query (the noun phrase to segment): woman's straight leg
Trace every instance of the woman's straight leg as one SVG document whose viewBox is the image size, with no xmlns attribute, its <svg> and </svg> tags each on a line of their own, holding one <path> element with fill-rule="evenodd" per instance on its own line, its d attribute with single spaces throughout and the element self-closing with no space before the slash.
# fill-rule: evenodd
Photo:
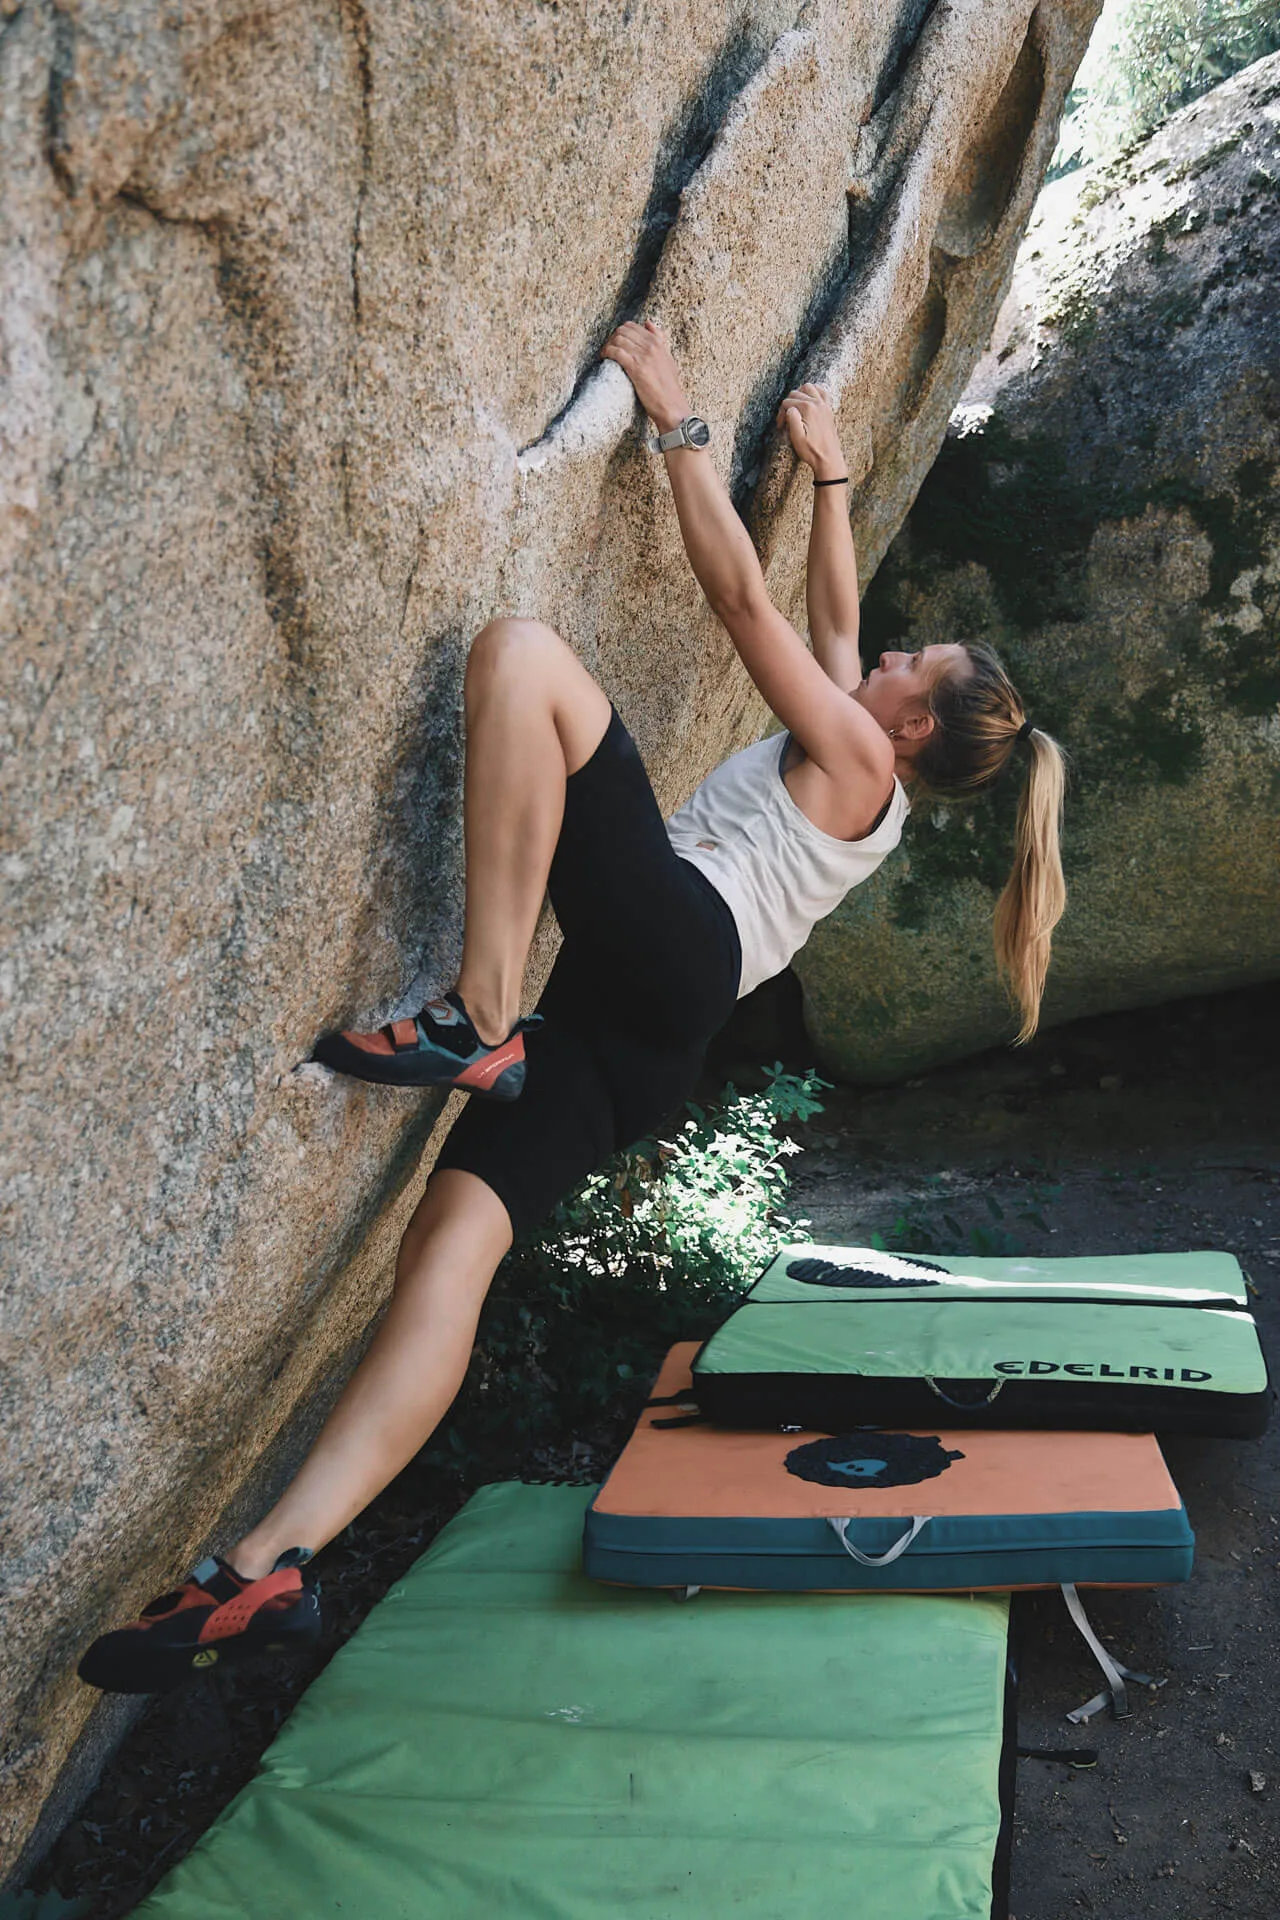
<svg viewBox="0 0 1280 1920">
<path fill-rule="evenodd" d="M 298 1545 L 318 1552 L 378 1494 L 425 1443 L 455 1398 L 469 1362 L 480 1310 L 498 1264 L 512 1242 L 511 1224 L 506 1208 L 485 1183 L 470 1173 L 452 1170 L 434 1174 L 401 1242 L 392 1302 L 374 1340 L 329 1417 L 301 1469 L 271 1512 L 226 1556 L 241 1575 L 256 1579 L 268 1573 L 280 1553 Z"/>
<path fill-rule="evenodd" d="M 504 618 L 482 629 L 471 646 L 466 675 L 466 766 L 465 791 L 466 897 L 463 962 L 456 987 L 481 1038 L 493 1044 L 505 1037 L 517 1018 L 523 973 L 563 818 L 566 780 L 591 759 L 610 725 L 611 702 L 558 634 L 538 621 Z M 297 1475 L 276 1506 L 228 1556 L 239 1572 L 257 1578 L 291 1545 L 318 1550 L 371 1500 L 425 1443 L 454 1399 L 468 1365 L 482 1301 L 513 1236 L 510 1213 L 490 1184 L 466 1169 L 446 1167 L 434 1174 L 401 1244 L 393 1299 L 378 1333 Z"/>
<path fill-rule="evenodd" d="M 466 889 L 463 961 L 456 988 L 482 1041 L 500 1044 L 516 1020 L 526 959 L 536 926 L 564 812 L 565 780 L 591 758 L 610 724 L 611 703 L 566 643 L 539 621 L 510 619 L 491 622 L 473 641 L 466 674 L 466 763 L 464 813 Z"/>
</svg>

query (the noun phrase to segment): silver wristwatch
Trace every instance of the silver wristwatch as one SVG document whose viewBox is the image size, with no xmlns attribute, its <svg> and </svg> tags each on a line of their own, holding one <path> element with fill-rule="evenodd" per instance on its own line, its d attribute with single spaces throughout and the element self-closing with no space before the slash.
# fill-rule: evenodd
<svg viewBox="0 0 1280 1920">
<path fill-rule="evenodd" d="M 697 449 L 705 448 L 709 443 L 711 435 L 707 423 L 699 417 L 691 415 L 683 419 L 673 428 L 658 436 L 654 444 L 657 451 L 666 452 L 682 446 Z"/>
</svg>

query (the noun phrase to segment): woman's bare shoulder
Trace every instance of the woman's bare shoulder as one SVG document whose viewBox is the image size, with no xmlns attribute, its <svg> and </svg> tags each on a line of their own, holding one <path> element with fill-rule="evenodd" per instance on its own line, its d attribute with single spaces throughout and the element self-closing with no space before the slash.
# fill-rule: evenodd
<svg viewBox="0 0 1280 1920">
<path fill-rule="evenodd" d="M 780 767 L 789 794 L 812 824 L 837 839 L 853 842 L 866 838 L 883 820 L 896 794 L 892 745 L 885 739 L 888 757 L 871 752 L 865 758 L 851 751 L 849 765 L 832 774 L 806 755 L 802 746 L 792 737 L 789 741 Z"/>
</svg>

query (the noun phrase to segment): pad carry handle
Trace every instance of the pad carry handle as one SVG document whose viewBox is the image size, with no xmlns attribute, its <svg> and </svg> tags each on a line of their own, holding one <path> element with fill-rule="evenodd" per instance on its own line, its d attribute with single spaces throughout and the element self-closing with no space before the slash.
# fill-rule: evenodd
<svg viewBox="0 0 1280 1920">
<path fill-rule="evenodd" d="M 847 1536 L 850 1519 L 828 1516 L 828 1524 L 835 1533 L 845 1551 L 862 1566 L 873 1569 L 889 1566 L 904 1554 L 918 1535 L 928 1523 L 930 1516 L 917 1516 L 913 1518 L 909 1529 L 882 1555 L 874 1555 L 866 1553 L 850 1542 Z"/>
<path fill-rule="evenodd" d="M 954 1397 L 944 1386 L 931 1376 L 926 1376 L 926 1383 L 936 1396 L 953 1409 L 966 1412 L 976 1411 L 988 1407 L 994 1403 L 1006 1383 L 1004 1378 L 995 1381 L 987 1392 L 977 1398 L 967 1399 Z"/>
</svg>

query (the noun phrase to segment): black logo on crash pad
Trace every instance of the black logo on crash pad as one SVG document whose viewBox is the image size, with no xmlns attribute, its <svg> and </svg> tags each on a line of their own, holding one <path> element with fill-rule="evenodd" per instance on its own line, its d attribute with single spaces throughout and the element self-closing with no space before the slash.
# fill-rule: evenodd
<svg viewBox="0 0 1280 1920">
<path fill-rule="evenodd" d="M 788 1473 L 823 1486 L 848 1489 L 860 1486 L 889 1487 L 916 1484 L 943 1474 L 954 1461 L 965 1458 L 962 1452 L 945 1450 L 937 1437 L 887 1433 L 822 1438 L 793 1449 L 784 1460 Z"/>
<path fill-rule="evenodd" d="M 786 1276 L 808 1284 L 837 1288 L 864 1289 L 922 1288 L 940 1284 L 930 1275 L 939 1274 L 950 1277 L 949 1270 L 928 1261 L 912 1257 L 893 1259 L 892 1266 L 885 1270 L 804 1256 L 787 1263 Z"/>
</svg>

